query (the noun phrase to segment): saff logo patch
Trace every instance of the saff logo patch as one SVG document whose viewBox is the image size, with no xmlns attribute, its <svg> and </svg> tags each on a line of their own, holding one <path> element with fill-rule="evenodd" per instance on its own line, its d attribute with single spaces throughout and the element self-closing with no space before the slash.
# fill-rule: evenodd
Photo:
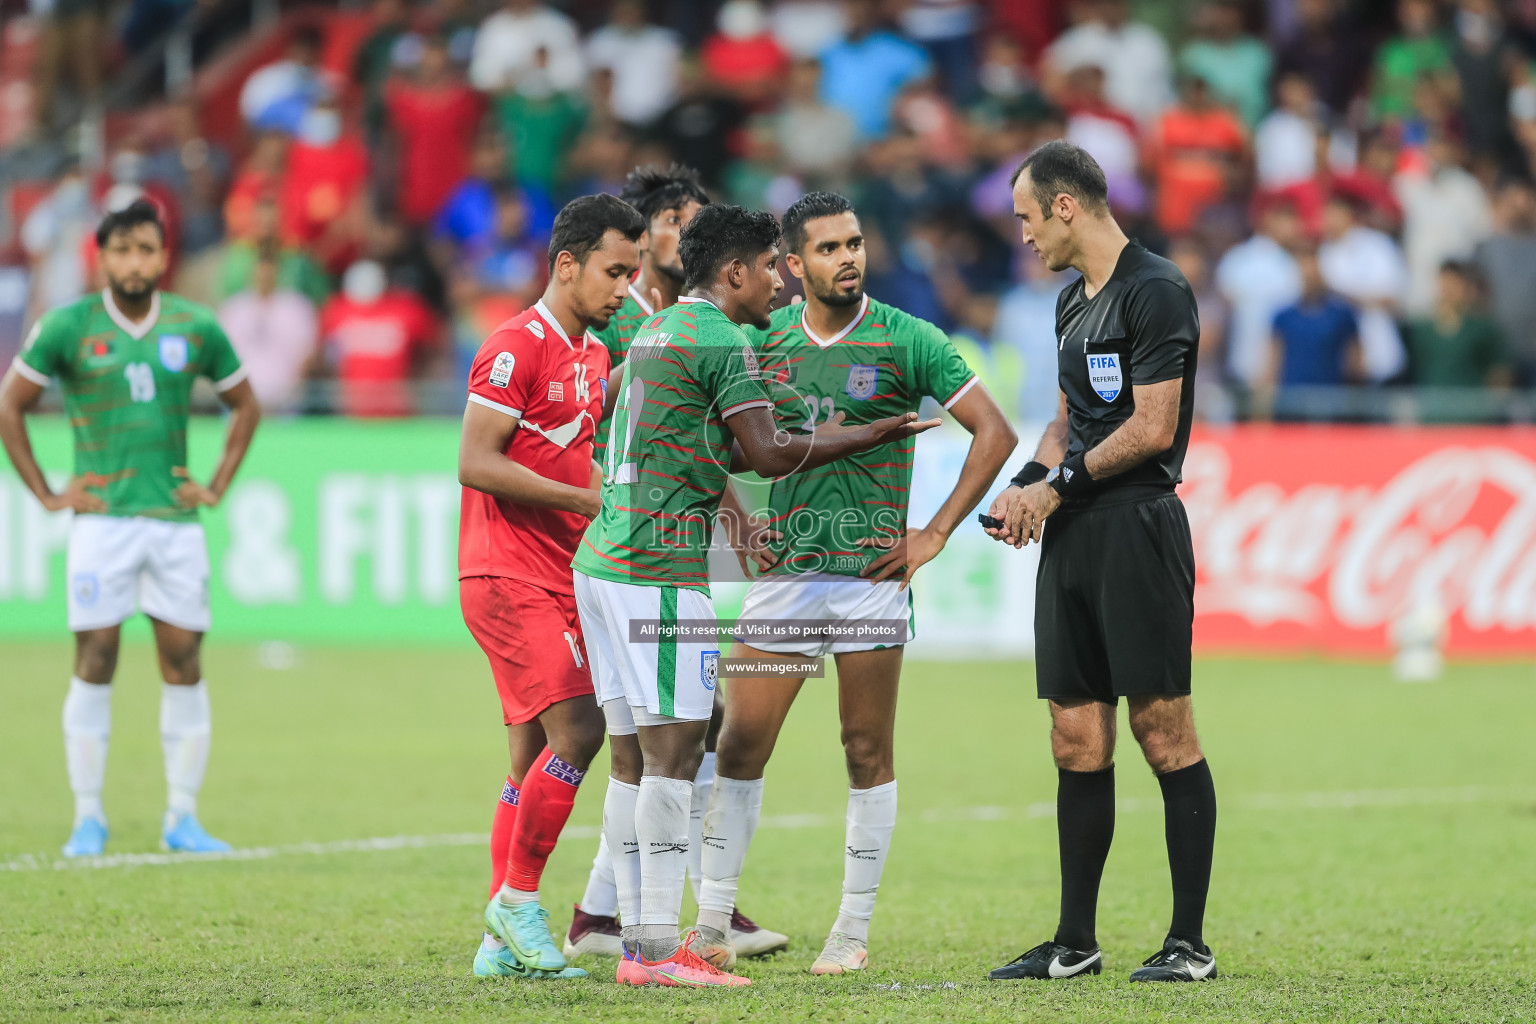
<svg viewBox="0 0 1536 1024">
<path fill-rule="evenodd" d="M 861 401 L 870 399 L 875 393 L 878 382 L 879 369 L 878 365 L 851 364 L 844 390 L 851 398 Z"/>
<path fill-rule="evenodd" d="M 701 652 L 701 683 L 707 691 L 714 691 L 718 683 L 720 654 L 719 650 L 709 650 Z"/>
<path fill-rule="evenodd" d="M 515 365 L 515 356 L 507 351 L 501 351 L 495 358 L 489 376 L 489 382 L 494 386 L 504 388 L 508 387 Z"/>
<path fill-rule="evenodd" d="M 158 341 L 159 358 L 162 365 L 169 373 L 180 373 L 187 366 L 189 355 L 188 337 L 179 335 L 161 335 Z"/>
<path fill-rule="evenodd" d="M 1123 376 L 1118 354 L 1106 353 L 1104 354 L 1091 354 L 1086 356 L 1089 379 L 1092 388 L 1105 402 L 1113 402 L 1123 391 Z"/>
</svg>

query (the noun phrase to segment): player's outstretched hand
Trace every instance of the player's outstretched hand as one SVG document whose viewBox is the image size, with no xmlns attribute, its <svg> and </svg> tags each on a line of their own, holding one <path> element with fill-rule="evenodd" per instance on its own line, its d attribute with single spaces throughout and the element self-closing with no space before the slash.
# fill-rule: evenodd
<svg viewBox="0 0 1536 1024">
<path fill-rule="evenodd" d="M 184 509 L 195 509 L 202 506 L 216 507 L 221 499 L 212 490 L 194 480 L 185 467 L 173 467 L 172 474 L 184 481 L 173 491 L 173 496 L 178 506 Z"/>
<path fill-rule="evenodd" d="M 883 443 L 917 435 L 942 424 L 942 419 L 919 420 L 917 412 L 909 412 L 896 416 L 888 417 L 873 421 L 869 426 L 879 438 L 878 443 Z"/>
<path fill-rule="evenodd" d="M 104 486 L 105 480 L 95 473 L 87 473 L 73 478 L 62 493 L 51 495 L 50 499 L 43 502 L 45 508 L 49 511 L 71 510 L 77 513 L 101 513 L 107 510 L 106 502 L 99 496 L 90 492 L 87 488 Z"/>
</svg>

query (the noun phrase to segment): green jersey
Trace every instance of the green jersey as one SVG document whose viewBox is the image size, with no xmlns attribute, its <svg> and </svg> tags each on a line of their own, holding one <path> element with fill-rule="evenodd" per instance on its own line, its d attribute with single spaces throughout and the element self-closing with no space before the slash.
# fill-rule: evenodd
<svg viewBox="0 0 1536 1024">
<path fill-rule="evenodd" d="M 840 411 L 850 426 L 916 410 L 925 395 L 949 409 L 978 379 L 943 332 L 930 323 L 866 296 L 853 323 L 831 339 L 819 339 L 805 326 L 803 304 L 776 309 L 768 332 L 751 331 L 782 429 L 808 433 Z M 771 488 L 770 505 L 774 528 L 783 534 L 783 555 L 770 574 L 825 573 L 855 576 L 882 552 L 858 545 L 858 540 L 905 529 L 915 439 L 905 439 L 777 480 Z"/>
<path fill-rule="evenodd" d="M 97 474 L 108 481 L 99 490 L 110 515 L 196 521 L 196 511 L 178 507 L 172 493 L 185 481 L 172 472 L 187 465 L 186 431 L 194 377 L 207 376 L 221 392 L 244 380 L 244 371 L 230 342 L 210 310 L 168 293 L 156 292 L 148 316 L 137 324 L 127 321 L 105 291 L 47 313 L 36 323 L 14 365 L 21 375 L 43 386 L 53 377 L 59 378 L 75 442 L 75 474 Z"/>
<path fill-rule="evenodd" d="M 732 441 L 727 418 L 746 409 L 772 406 L 750 343 L 740 328 L 707 300 L 686 298 L 644 322 L 625 360 L 607 448 L 601 513 L 588 529 L 572 563 L 574 569 L 595 578 L 648 586 L 671 586 L 709 592 L 706 555 L 719 502 L 727 482 Z"/>
<path fill-rule="evenodd" d="M 629 293 L 624 302 L 603 330 L 589 332 L 607 347 L 610 358 L 610 383 L 615 384 L 631 343 L 643 323 L 655 313 L 649 302 L 638 290 L 633 282 L 629 285 Z M 611 418 L 610 414 L 598 425 L 595 439 L 593 459 L 603 465 Z"/>
</svg>

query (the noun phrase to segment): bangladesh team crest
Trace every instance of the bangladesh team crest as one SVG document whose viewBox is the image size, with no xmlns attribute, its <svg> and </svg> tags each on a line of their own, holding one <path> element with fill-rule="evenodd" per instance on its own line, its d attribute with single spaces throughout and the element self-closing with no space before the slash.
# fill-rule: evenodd
<svg viewBox="0 0 1536 1024">
<path fill-rule="evenodd" d="M 1106 402 L 1112 402 L 1121 394 L 1123 387 L 1123 377 L 1118 355 L 1113 353 L 1087 355 L 1087 366 L 1090 384 L 1097 395 Z"/>
<path fill-rule="evenodd" d="M 162 365 L 168 372 L 179 373 L 188 365 L 189 352 L 188 340 L 186 336 L 178 335 L 161 335 L 158 341 L 159 358 Z"/>
<path fill-rule="evenodd" d="M 845 388 L 846 393 L 853 399 L 861 401 L 870 399 L 875 393 L 878 382 L 879 370 L 878 365 L 852 364 L 850 366 Z"/>
<path fill-rule="evenodd" d="M 718 683 L 720 654 L 719 650 L 706 650 L 701 653 L 701 681 L 706 690 L 714 691 Z"/>
</svg>

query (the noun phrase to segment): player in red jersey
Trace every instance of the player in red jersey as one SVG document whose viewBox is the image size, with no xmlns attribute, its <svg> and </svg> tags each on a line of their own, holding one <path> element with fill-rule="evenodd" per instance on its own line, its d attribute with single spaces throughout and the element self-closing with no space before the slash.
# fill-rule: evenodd
<svg viewBox="0 0 1536 1024">
<path fill-rule="evenodd" d="M 473 966 L 476 976 L 580 977 L 552 940 L 538 891 L 541 873 L 574 804 L 577 788 L 604 739 L 604 716 L 596 702 L 574 599 L 570 562 L 588 522 L 599 513 L 601 472 L 592 458 L 594 436 L 602 411 L 610 364 L 607 349 L 586 332 L 604 326 L 625 300 L 629 278 L 637 268 L 643 219 L 616 196 L 596 195 L 573 200 L 556 217 L 549 249 L 550 282 L 540 302 L 493 332 L 472 363 L 459 455 L 462 496 L 459 555 L 461 606 L 466 624 L 488 657 L 503 708 L 511 763 L 493 824 L 491 898 L 484 915 L 487 931 Z"/>
</svg>

